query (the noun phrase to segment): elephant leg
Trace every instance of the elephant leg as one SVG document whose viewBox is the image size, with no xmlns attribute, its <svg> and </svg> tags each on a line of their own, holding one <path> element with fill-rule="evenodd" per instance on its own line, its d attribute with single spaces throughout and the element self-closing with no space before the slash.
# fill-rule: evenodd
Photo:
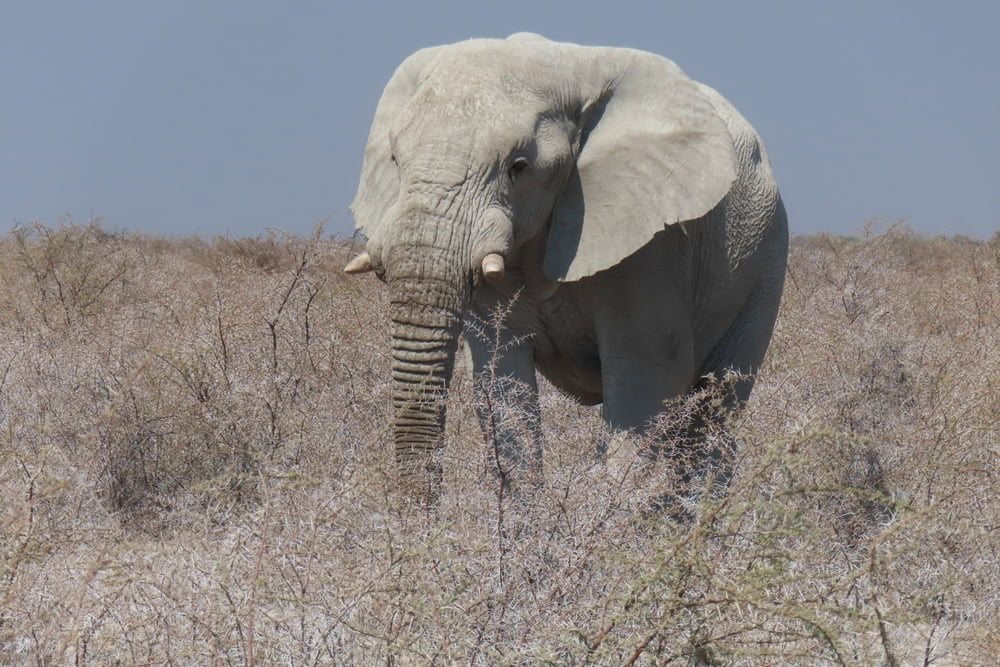
<svg viewBox="0 0 1000 667">
<path fill-rule="evenodd" d="M 689 485 L 701 460 L 700 452 L 694 451 L 687 429 L 658 429 L 654 418 L 670 408 L 666 403 L 673 397 L 683 396 L 689 391 L 694 364 L 692 352 L 676 356 L 672 363 L 665 361 L 662 349 L 658 355 L 624 354 L 602 356 L 602 371 L 605 401 L 602 409 L 604 420 L 611 426 L 618 429 L 627 429 L 647 435 L 645 446 L 639 453 L 648 462 L 646 472 L 659 478 L 665 472 L 676 472 L 679 485 L 669 485 L 670 490 L 652 497 L 646 510 L 653 514 L 666 514 L 683 523 L 689 523 L 692 517 L 683 498 L 698 494 Z"/>
<path fill-rule="evenodd" d="M 665 410 L 665 401 L 689 391 L 692 374 L 693 360 L 690 353 L 679 355 L 670 362 L 659 359 L 654 355 L 634 351 L 629 353 L 609 354 L 601 353 L 603 395 L 602 415 L 606 423 L 613 428 L 645 433 L 656 416 Z"/>
<path fill-rule="evenodd" d="M 693 349 L 689 324 L 669 323 L 662 313 L 647 314 L 647 322 L 631 324 L 621 322 L 620 317 L 608 324 L 599 334 L 599 342 L 603 395 L 602 416 L 612 428 L 646 432 L 653 418 L 665 410 L 664 402 L 689 390 L 694 369 Z M 660 332 L 652 336 L 651 331 Z"/>
<path fill-rule="evenodd" d="M 661 364 L 651 361 L 652 357 L 617 357 L 612 359 L 609 368 L 604 364 L 605 387 L 604 420 L 615 428 L 627 428 L 645 435 L 643 448 L 639 453 L 647 462 L 646 473 L 664 481 L 664 489 L 650 498 L 646 510 L 650 514 L 668 516 L 681 523 L 688 524 L 694 519 L 696 506 L 706 490 L 710 493 L 722 489 L 731 476 L 729 462 L 732 443 L 725 430 L 710 426 L 711 399 L 703 401 L 690 393 L 700 391 L 700 383 L 692 387 L 691 380 L 694 375 L 693 353 L 682 359 L 678 358 L 675 364 Z M 657 416 L 667 412 L 663 421 L 656 420 Z"/>
<path fill-rule="evenodd" d="M 636 269 L 642 272 L 642 280 L 622 275 L 612 275 L 607 283 L 601 285 L 595 330 L 600 361 L 603 398 L 602 414 L 606 423 L 617 429 L 645 432 L 651 419 L 665 410 L 664 401 L 685 393 L 690 389 L 695 370 L 694 350 L 689 298 L 681 292 L 663 288 L 670 280 L 654 262 L 652 268 L 640 266 Z"/>
<path fill-rule="evenodd" d="M 720 380 L 731 372 L 739 376 L 730 381 L 731 393 L 727 398 L 725 407 L 732 409 L 740 407 L 748 398 L 754 385 L 755 377 L 763 360 L 770 341 L 778 310 L 783 279 L 783 274 L 771 279 L 767 289 L 759 290 L 756 296 L 746 304 L 726 333 L 710 352 L 699 370 L 699 376 L 714 376 Z"/>
<path fill-rule="evenodd" d="M 711 469 L 717 484 L 725 484 L 731 476 L 732 458 L 738 444 L 732 433 L 726 428 L 725 421 L 728 416 L 740 410 L 748 399 L 755 383 L 755 379 L 768 347 L 778 310 L 784 277 L 783 265 L 780 271 L 774 271 L 762 277 L 760 286 L 738 315 L 730 328 L 712 350 L 699 369 L 700 382 L 696 389 L 706 390 L 705 407 L 698 412 L 690 430 L 690 440 L 707 444 L 702 469 Z M 720 383 L 716 389 L 709 386 L 714 382 Z"/>
<path fill-rule="evenodd" d="M 533 349 L 530 342 L 503 325 L 483 324 L 465 334 L 472 357 L 477 397 L 476 408 L 482 430 L 504 488 L 519 487 L 524 480 L 531 486 L 541 485 L 542 476 L 542 436 L 540 424 L 540 408 Z"/>
<path fill-rule="evenodd" d="M 711 409 L 710 400 L 703 405 L 689 394 L 700 389 L 694 353 L 694 336 L 690 318 L 675 317 L 668 321 L 669 314 L 684 312 L 684 303 L 679 300 L 670 307 L 648 315 L 646 326 L 610 327 L 600 340 L 602 377 L 604 393 L 603 417 L 610 426 L 619 429 L 628 429 L 650 436 L 647 448 L 641 454 L 651 462 L 658 461 L 677 474 L 679 485 L 675 490 L 653 499 L 650 508 L 653 512 L 666 511 L 682 520 L 690 519 L 684 498 L 700 497 L 703 481 L 707 476 L 727 478 L 726 473 L 718 464 L 726 447 L 714 438 L 706 439 L 706 410 Z M 653 421 L 659 414 L 679 409 L 676 420 L 668 417 L 665 429 Z M 671 399 L 678 399 L 678 406 L 671 409 Z"/>
</svg>

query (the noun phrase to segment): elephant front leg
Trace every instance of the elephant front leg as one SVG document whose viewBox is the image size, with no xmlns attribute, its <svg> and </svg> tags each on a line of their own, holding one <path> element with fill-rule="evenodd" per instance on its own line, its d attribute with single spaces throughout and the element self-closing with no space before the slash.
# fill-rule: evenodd
<svg viewBox="0 0 1000 667">
<path fill-rule="evenodd" d="M 476 408 L 491 460 L 505 490 L 516 490 L 525 486 L 529 488 L 540 486 L 542 482 L 542 436 L 540 424 L 540 406 L 531 341 L 518 335 L 502 323 L 479 321 L 467 328 L 466 337 L 471 353 L 475 377 L 476 397 Z"/>
</svg>

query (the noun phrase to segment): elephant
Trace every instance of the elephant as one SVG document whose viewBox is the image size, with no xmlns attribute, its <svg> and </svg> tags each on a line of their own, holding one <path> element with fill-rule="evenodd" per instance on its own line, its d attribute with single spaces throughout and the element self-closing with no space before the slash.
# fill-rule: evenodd
<svg viewBox="0 0 1000 667">
<path fill-rule="evenodd" d="M 730 392 L 735 407 L 746 401 L 770 341 L 783 288 L 789 246 L 786 215 L 763 143 L 749 123 L 716 91 L 687 77 L 671 60 L 645 51 L 554 42 L 521 32 L 506 39 L 475 39 L 419 50 L 397 67 L 378 102 L 364 153 L 358 190 L 350 209 L 366 246 L 343 268 L 350 275 L 372 271 L 388 286 L 395 458 L 401 480 L 413 496 L 432 503 L 441 491 L 445 400 L 466 318 L 485 320 L 502 303 L 507 316 L 485 336 L 464 333 L 486 403 L 515 402 L 526 416 L 515 424 L 479 411 L 485 436 L 496 445 L 499 473 L 507 479 L 539 479 L 543 452 L 536 368 L 557 388 L 586 405 L 601 404 L 602 418 L 614 429 L 642 432 L 670 398 L 687 395 L 705 378 L 740 373 Z"/>
</svg>

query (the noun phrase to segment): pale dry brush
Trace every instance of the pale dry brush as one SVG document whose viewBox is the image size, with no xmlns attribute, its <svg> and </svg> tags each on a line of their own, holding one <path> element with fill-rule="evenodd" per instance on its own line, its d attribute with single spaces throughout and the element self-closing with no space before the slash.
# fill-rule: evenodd
<svg viewBox="0 0 1000 667">
<path fill-rule="evenodd" d="M 646 440 L 606 432 L 595 409 L 581 408 L 543 382 L 541 401 L 546 437 L 544 485 L 531 494 L 507 495 L 489 463 L 475 411 L 476 390 L 465 368 L 458 371 L 451 391 L 442 499 L 430 514 L 397 491 L 388 430 L 391 418 L 384 292 L 375 280 L 347 280 L 338 270 L 351 254 L 348 242 L 270 234 L 254 239 L 174 240 L 102 232 L 98 224 L 24 228 L 0 242 L 0 292 L 5 342 L 0 363 L 0 654 L 12 663 L 333 664 L 817 664 L 973 664 L 1000 651 L 993 633 L 1000 604 L 997 497 L 1000 245 L 959 239 L 926 239 L 897 228 L 855 239 L 821 236 L 794 239 L 788 284 L 771 351 L 747 409 L 713 436 L 738 442 L 729 487 L 694 494 L 687 524 L 650 511 L 650 499 L 679 488 L 669 460 L 650 463 Z M 668 439 L 701 404 L 681 400 L 659 426 Z"/>
</svg>

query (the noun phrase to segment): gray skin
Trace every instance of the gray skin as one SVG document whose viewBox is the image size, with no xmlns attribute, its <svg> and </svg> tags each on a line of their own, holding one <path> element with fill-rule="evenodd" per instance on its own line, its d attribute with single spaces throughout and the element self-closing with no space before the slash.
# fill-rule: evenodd
<svg viewBox="0 0 1000 667">
<path fill-rule="evenodd" d="M 431 501 L 438 493 L 442 471 L 433 454 L 442 444 L 446 395 L 464 319 L 471 314 L 488 321 L 495 306 L 513 303 L 502 326 L 484 337 L 502 345 L 502 356 L 480 335 L 466 335 L 476 374 L 491 406 L 513 401 L 523 408 L 520 420 L 481 409 L 480 416 L 488 440 L 496 444 L 500 471 L 507 479 L 524 471 L 537 481 L 542 468 L 536 367 L 557 387 L 585 404 L 603 403 L 603 417 L 613 428 L 642 430 L 670 398 L 689 392 L 705 376 L 735 371 L 749 374 L 734 385 L 733 403 L 745 401 L 769 343 L 783 286 L 787 254 L 787 220 L 763 145 L 751 126 L 715 91 L 686 77 L 669 59 L 636 50 L 557 43 L 521 33 L 505 40 L 474 40 L 419 51 L 397 68 L 378 104 L 352 209 L 359 229 L 367 239 L 366 250 L 344 269 L 353 274 L 373 270 L 389 287 L 391 324 L 395 455 L 413 494 Z"/>
</svg>

